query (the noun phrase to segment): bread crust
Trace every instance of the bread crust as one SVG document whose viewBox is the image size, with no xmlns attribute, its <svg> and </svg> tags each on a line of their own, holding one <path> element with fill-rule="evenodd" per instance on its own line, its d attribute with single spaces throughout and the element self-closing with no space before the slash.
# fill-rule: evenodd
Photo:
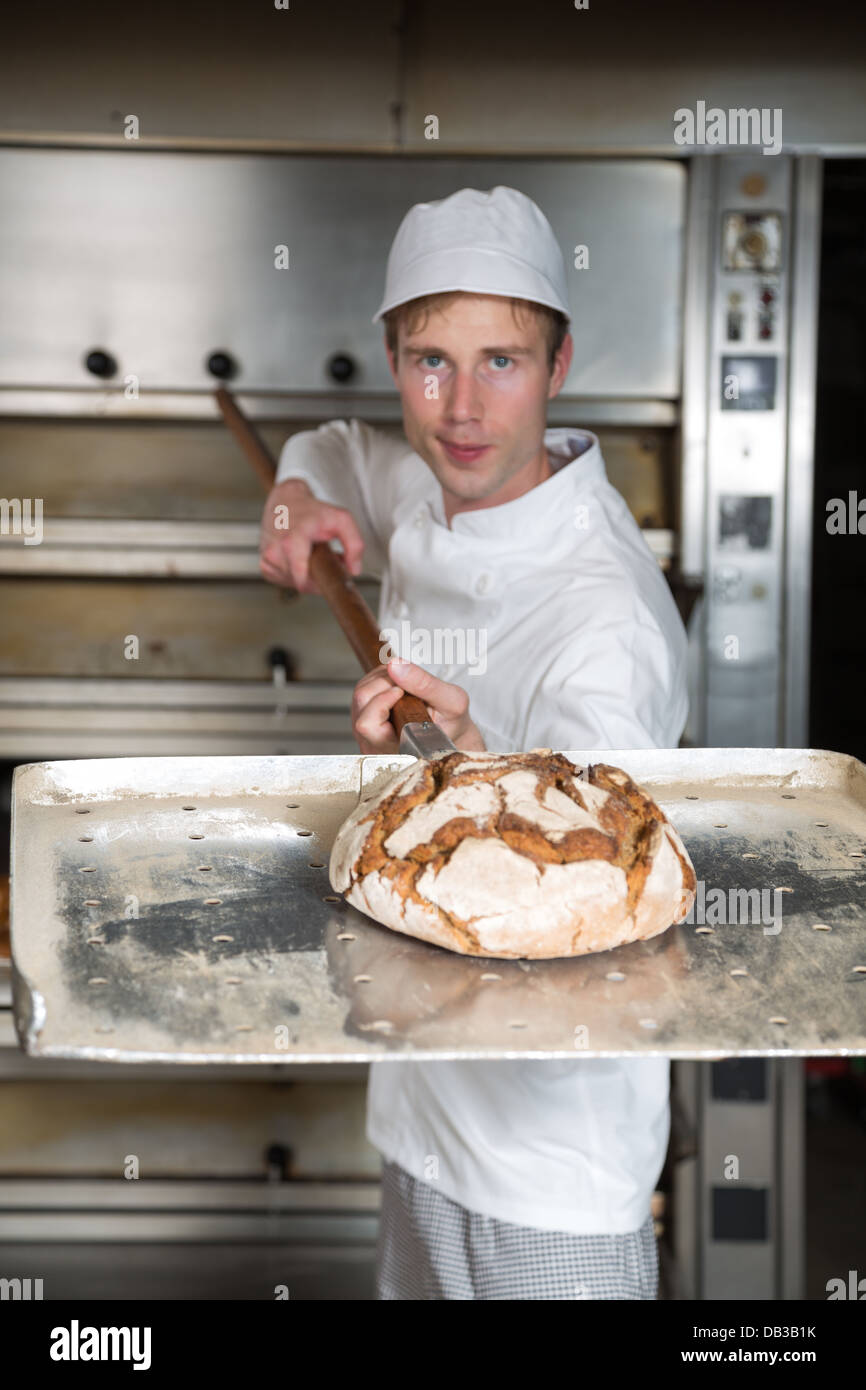
<svg viewBox="0 0 866 1390">
<path fill-rule="evenodd" d="M 697 889 L 694 868 L 678 833 L 655 802 L 620 768 L 598 763 L 582 770 L 561 753 L 536 748 L 525 754 L 455 753 L 403 769 L 367 801 L 362 801 L 338 831 L 330 859 L 330 882 L 351 904 L 386 926 L 463 954 L 502 958 L 548 958 L 580 955 L 655 936 L 687 915 Z"/>
</svg>

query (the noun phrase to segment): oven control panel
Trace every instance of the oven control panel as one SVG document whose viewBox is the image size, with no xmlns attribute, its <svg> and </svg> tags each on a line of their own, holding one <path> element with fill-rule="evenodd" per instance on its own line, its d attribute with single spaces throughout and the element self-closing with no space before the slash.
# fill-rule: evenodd
<svg viewBox="0 0 866 1390">
<path fill-rule="evenodd" d="M 791 193 L 791 161 L 784 155 L 770 160 L 754 154 L 724 157 L 716 164 L 714 245 L 712 254 L 707 453 L 706 718 L 705 743 L 715 746 L 774 746 L 779 743 L 782 672 L 783 535 L 786 445 L 787 287 Z"/>
</svg>

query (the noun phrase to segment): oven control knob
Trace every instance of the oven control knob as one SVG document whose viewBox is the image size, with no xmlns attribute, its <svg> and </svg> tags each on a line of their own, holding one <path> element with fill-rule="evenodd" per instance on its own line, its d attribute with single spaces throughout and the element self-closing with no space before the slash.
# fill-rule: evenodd
<svg viewBox="0 0 866 1390">
<path fill-rule="evenodd" d="M 293 1159 L 292 1150 L 287 1146 L 277 1143 L 272 1143 L 267 1148 L 264 1155 L 266 1167 L 266 1174 L 269 1181 L 286 1181 L 290 1178 Z"/>
<path fill-rule="evenodd" d="M 764 234 L 757 230 L 750 230 L 742 239 L 742 248 L 751 262 L 763 261 L 767 254 L 768 244 Z"/>
<path fill-rule="evenodd" d="M 210 354 L 207 360 L 206 366 L 209 373 L 216 378 L 223 380 L 230 380 L 238 374 L 238 364 L 231 354 L 221 350 L 217 350 Z"/>
<path fill-rule="evenodd" d="M 93 349 L 86 354 L 85 361 L 86 368 L 91 374 L 104 379 L 114 376 L 118 370 L 117 361 L 110 353 L 102 349 Z"/>
<path fill-rule="evenodd" d="M 286 681 L 295 681 L 297 677 L 297 664 L 293 654 L 283 647 L 276 646 L 271 648 L 268 653 L 268 661 L 274 675 L 275 680 L 280 679 L 276 673 L 280 672 Z"/>
<path fill-rule="evenodd" d="M 357 371 L 357 364 L 354 358 L 345 353 L 336 353 L 329 360 L 327 364 L 328 373 L 334 381 L 341 384 L 346 383 L 354 377 Z"/>
</svg>

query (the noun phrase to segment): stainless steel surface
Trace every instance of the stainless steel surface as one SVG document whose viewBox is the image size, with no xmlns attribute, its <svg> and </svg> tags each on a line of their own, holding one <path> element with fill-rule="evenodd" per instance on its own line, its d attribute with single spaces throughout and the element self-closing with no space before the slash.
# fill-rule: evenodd
<svg viewBox="0 0 866 1390">
<path fill-rule="evenodd" d="M 671 1212 L 672 1222 L 671 1241 L 674 1257 L 676 1284 L 673 1295 L 676 1299 L 692 1300 L 697 1299 L 700 1275 L 699 1243 L 704 1234 L 701 1222 L 700 1181 L 701 1177 L 698 1141 L 702 1076 L 713 1064 L 679 1059 L 671 1063 L 671 1141 L 674 1160 L 671 1170 Z"/>
<path fill-rule="evenodd" d="M 263 1217 L 246 1239 L 225 1238 L 214 1242 L 205 1234 L 200 1241 L 148 1240 L 143 1224 L 119 1215 L 104 1221 L 98 1239 L 89 1241 L 86 1234 L 86 1216 L 77 1218 L 81 1235 L 53 1241 L 50 1229 L 43 1229 L 36 1241 L 28 1240 L 26 1230 L 19 1241 L 3 1241 L 4 1267 L 19 1271 L 22 1278 L 42 1279 L 43 1297 L 54 1300 L 139 1302 L 153 1300 L 206 1302 L 216 1310 L 223 1301 L 256 1300 L 272 1302 L 282 1285 L 293 1302 L 374 1300 L 376 1241 L 361 1234 L 369 1219 L 363 1215 L 344 1218 L 343 1236 L 335 1241 L 333 1225 L 297 1241 Z M 68 1218 L 54 1218 L 65 1226 Z"/>
<path fill-rule="evenodd" d="M 116 1243 L 121 1241 L 213 1243 L 263 1240 L 270 1242 L 303 1241 L 315 1245 L 350 1239 L 375 1243 L 377 1227 L 376 1216 L 289 1215 L 284 1213 L 273 1215 L 226 1213 L 187 1214 L 143 1212 L 109 1213 L 92 1212 L 66 1213 L 36 1211 L 0 1217 L 0 1234 L 5 1256 L 12 1242 L 37 1241 L 46 1243 L 55 1241 Z"/>
<path fill-rule="evenodd" d="M 863 20 L 860 6 L 818 11 L 813 5 L 787 4 L 783 12 L 768 6 L 731 11 L 731 23 L 719 25 L 711 8 L 670 4 L 655 6 L 648 24 L 646 7 L 631 1 L 611 7 L 577 10 L 573 4 L 538 8 L 539 22 L 529 26 L 523 4 L 496 5 L 494 39 L 489 10 L 452 0 L 414 0 L 403 117 L 409 149 L 425 148 L 427 113 L 442 111 L 442 92 L 447 91 L 447 121 L 442 121 L 442 139 L 462 149 L 507 149 L 607 155 L 616 151 L 680 156 L 687 148 L 674 142 L 674 111 L 701 96 L 710 108 L 756 104 L 784 110 L 784 148 L 853 156 L 864 153 Z M 503 94 L 514 91 L 520 100 L 502 101 Z M 760 156 L 764 166 L 778 158 Z"/>
<path fill-rule="evenodd" d="M 706 288 L 710 282 L 714 180 L 718 162 L 712 158 L 697 156 L 690 160 L 686 232 L 682 370 L 680 506 L 679 558 L 684 577 L 696 579 L 704 578 L 706 558 L 706 502 L 707 468 L 709 307 Z"/>
<path fill-rule="evenodd" d="M 566 255 L 576 352 L 563 395 L 674 400 L 679 394 L 681 259 L 686 173 L 675 161 L 611 161 L 269 156 L 7 148 L 0 151 L 0 300 L 6 307 L 0 327 L 0 387 L 11 390 L 83 391 L 98 408 L 106 396 L 82 363 L 89 349 L 103 347 L 117 358 L 118 407 L 135 416 L 149 391 L 212 392 L 214 382 L 204 363 L 214 349 L 228 350 L 241 366 L 233 390 L 337 395 L 325 365 L 334 352 L 349 353 L 359 364 L 352 395 L 382 394 L 393 387 L 382 345 L 382 327 L 369 321 L 378 306 L 389 244 L 403 215 L 414 202 L 439 198 L 464 186 L 516 185 L 540 202 Z M 45 265 L 63 266 L 62 295 L 56 294 Z M 574 247 L 588 247 L 589 269 L 574 269 Z M 128 377 L 140 400 L 124 398 Z"/>
<path fill-rule="evenodd" d="M 796 161 L 794 187 L 791 333 L 789 371 L 788 444 L 786 495 L 784 706 L 782 741 L 789 746 L 800 746 L 809 739 L 809 674 L 811 627 L 812 541 L 814 490 L 814 455 L 822 203 L 822 160 L 814 155 Z"/>
<path fill-rule="evenodd" d="M 672 1218 L 677 1280 L 676 1298 L 688 1300 L 798 1300 L 805 1297 L 805 1137 L 804 1062 L 796 1057 L 766 1059 L 762 1095 L 746 1098 L 742 1091 L 743 1077 L 728 1077 L 728 1095 L 715 1094 L 715 1068 L 709 1063 L 678 1061 L 672 1065 Z M 765 1194 L 767 1225 L 763 1240 L 755 1229 L 750 1239 L 734 1238 L 730 1208 L 714 1214 L 714 1199 L 721 1194 L 723 1204 L 734 1193 L 744 1194 L 752 1218 L 756 1215 L 758 1191 Z"/>
<path fill-rule="evenodd" d="M 699 1165 L 701 1176 L 700 1206 L 701 1299 L 721 1300 L 735 1297 L 752 1300 L 775 1296 L 775 1271 L 779 1248 L 774 1181 L 781 1156 L 777 1144 L 777 1108 L 775 1102 L 775 1058 L 765 1062 L 766 1094 L 762 1100 L 732 1100 L 713 1097 L 714 1068 L 706 1065 L 700 1069 Z M 734 1238 L 731 1223 L 713 1209 L 717 1200 L 741 1201 L 740 1188 L 749 1188 L 754 1202 L 766 1201 L 767 1229 L 762 1238 L 756 1228 L 748 1240 Z M 725 1177 L 735 1171 L 737 1178 Z"/>
<path fill-rule="evenodd" d="M 712 1067 L 701 1067 L 699 1140 L 701 1183 L 700 1216 L 700 1298 L 706 1300 L 799 1300 L 805 1297 L 804 1185 L 803 1180 L 805 1107 L 802 1063 L 798 1058 L 768 1059 L 765 1069 L 765 1089 L 760 1099 L 728 1099 L 714 1095 Z M 725 1205 L 745 1201 L 738 1213 Z M 738 1178 L 732 1177 L 734 1159 L 739 1163 Z M 763 1205 L 764 1229 L 758 1216 Z"/>
<path fill-rule="evenodd" d="M 123 1213 L 85 1211 L 61 1213 L 37 1211 L 0 1215 L 0 1237 L 4 1250 L 4 1262 L 10 1243 L 27 1241 L 116 1242 L 123 1241 L 212 1243 L 263 1240 L 270 1242 L 301 1241 L 318 1244 L 351 1239 L 376 1243 L 377 1216 L 351 1213 L 347 1216 L 324 1213 L 312 1215 L 280 1213 L 270 1214 L 235 1212 L 188 1214 L 127 1211 Z"/>
<path fill-rule="evenodd" d="M 793 160 L 784 154 L 770 159 L 743 153 L 715 159 L 713 272 L 705 289 L 712 306 L 708 385 L 707 580 L 705 599 L 705 711 L 701 721 L 704 742 L 713 746 L 773 746 L 783 742 L 781 721 L 784 675 L 783 614 L 788 375 L 790 262 Z M 729 269 L 724 231 L 727 215 L 780 219 L 781 264 L 770 273 L 752 267 Z M 749 390 L 768 362 L 775 364 L 775 396 L 772 403 Z M 774 294 L 771 338 L 761 337 L 760 297 L 767 286 Z M 733 294 L 741 319 L 739 337 L 729 336 Z M 761 508 L 768 512 L 767 525 L 752 525 Z M 762 180 L 756 193 L 747 191 L 755 178 Z"/>
<path fill-rule="evenodd" d="M 672 115 L 697 93 L 721 107 L 752 102 L 783 109 L 785 147 L 854 155 L 865 151 L 861 10 L 800 4 L 732 9 L 724 26 L 713 7 L 661 5 L 648 10 L 634 0 L 586 13 L 568 3 L 528 12 L 524 5 L 469 6 L 449 0 L 393 1 L 363 8 L 343 0 L 324 6 L 246 7 L 242 30 L 233 27 L 238 7 L 212 1 L 207 42 L 195 9 L 150 7 L 132 42 L 110 5 L 90 6 L 86 31 L 71 6 L 56 9 L 47 38 L 42 10 L 21 5 L 10 8 L 5 31 L 7 60 L 0 89 L 0 132 L 10 142 L 124 144 L 115 108 L 119 93 L 142 94 L 141 145 L 282 149 L 299 147 L 373 149 L 391 153 L 408 146 L 434 160 L 441 150 L 580 154 L 652 152 L 668 158 L 680 154 Z M 430 113 L 439 113 L 442 129 L 430 140 Z"/>
<path fill-rule="evenodd" d="M 684 578 L 695 583 L 705 582 L 707 559 L 707 467 L 710 307 L 707 287 L 711 281 L 714 209 L 714 192 L 718 160 L 698 155 L 690 160 L 685 250 L 681 417 L 680 421 L 679 532 L 677 544 L 680 569 Z M 688 625 L 689 647 L 688 678 L 689 715 L 686 732 L 690 746 L 706 746 L 706 682 L 707 668 L 706 605 L 702 595 L 697 601 Z"/>
<path fill-rule="evenodd" d="M 198 680 L 0 677 L 0 756 L 8 758 L 120 756 L 189 754 L 218 755 L 243 751 L 248 754 L 353 753 L 358 747 L 351 728 L 350 706 L 353 683 Z"/>
<path fill-rule="evenodd" d="M 322 1255 L 321 1243 L 375 1244 L 381 1196 L 379 1181 L 325 1182 L 172 1181 L 75 1179 L 0 1179 L 0 1243 L 7 1252 L 11 1242 L 103 1243 L 107 1242 L 234 1243 L 245 1241 L 307 1243 Z"/>
<path fill-rule="evenodd" d="M 88 519 L 43 517 L 41 542 L 37 545 L 27 544 L 24 536 L 0 536 L 0 573 L 28 575 L 73 574 L 79 577 L 159 577 L 178 579 L 260 579 L 258 548 L 261 528 L 254 522 Z"/>
<path fill-rule="evenodd" d="M 391 148 L 395 129 L 394 103 L 399 99 L 402 67 L 401 5 L 398 0 L 384 0 L 365 14 L 344 0 L 327 8 L 295 6 L 239 9 L 219 0 L 208 11 L 209 24 L 206 33 L 195 9 L 150 7 L 134 32 L 112 23 L 112 10 L 101 0 L 90 0 L 86 13 L 57 15 L 48 34 L 38 15 L 21 8 L 7 16 L 0 91 L 0 130 L 7 141 L 36 136 L 43 141 L 108 141 L 129 148 L 121 118 L 131 109 L 120 97 L 121 92 L 141 116 L 140 144 L 194 138 L 205 148 L 241 146 L 253 139 L 261 149 L 340 146 L 350 139 L 354 148 Z"/>
<path fill-rule="evenodd" d="M 378 1177 L 381 1159 L 365 1137 L 366 1067 L 362 1064 L 302 1064 L 285 1068 L 207 1068 L 204 1086 L 202 1068 L 160 1065 L 115 1065 L 92 1063 L 88 1078 L 51 1071 L 59 1062 L 16 1054 L 31 1065 L 12 1084 L 0 1085 L 0 1181 L 26 1176 L 41 1179 L 119 1178 L 127 1153 L 137 1159 L 136 1173 L 152 1182 L 183 1180 L 270 1182 L 353 1181 Z M 340 1081 L 337 1074 L 347 1068 L 355 1074 Z"/>
<path fill-rule="evenodd" d="M 43 518 L 39 545 L 28 544 L 23 535 L 0 535 L 0 574 L 33 576 L 68 575 L 83 577 L 129 577 L 185 579 L 260 579 L 259 556 L 260 524 L 247 522 L 218 522 L 62 519 Z M 644 538 L 663 568 L 671 561 L 675 542 L 670 528 L 643 528 Z"/>
<path fill-rule="evenodd" d="M 138 400 L 128 400 L 121 389 L 84 388 L 63 390 L 7 387 L 0 385 L 0 414 L 24 417 L 93 417 L 124 421 L 150 418 L 189 420 L 217 418 L 211 391 L 142 390 Z M 372 423 L 401 423 L 402 409 L 398 392 L 360 394 L 346 388 L 336 391 L 324 384 L 321 393 L 255 392 L 239 387 L 236 393 L 250 419 L 261 421 L 305 421 L 358 416 Z M 632 425 L 662 427 L 674 425 L 679 417 L 678 401 L 635 397 L 621 399 L 569 395 L 548 402 L 547 417 L 549 426 Z"/>
<path fill-rule="evenodd" d="M 378 1212 L 381 1191 L 379 1180 L 339 1181 L 259 1181 L 171 1180 L 148 1181 L 146 1177 L 120 1183 L 114 1178 L 104 1179 L 67 1177 L 55 1181 L 48 1177 L 1 1177 L 0 1182 L 0 1212 L 29 1211 L 38 1207 L 45 1211 L 84 1210 L 116 1211 L 137 1210 L 221 1212 L 240 1209 L 253 1213 L 331 1211 Z"/>
<path fill-rule="evenodd" d="M 775 1179 L 781 1254 L 776 1271 L 778 1297 L 785 1300 L 798 1300 L 806 1297 L 806 1112 L 804 1064 L 792 1058 L 777 1061 L 776 1100 L 779 1122 L 776 1129 L 778 1156 Z"/>
<path fill-rule="evenodd" d="M 356 660 L 325 600 L 319 594 L 296 594 L 259 581 L 106 578 L 96 582 L 70 573 L 61 575 L 0 577 L 0 679 L 67 681 L 72 704 L 86 702 L 88 691 L 103 680 L 134 685 L 137 679 L 188 684 L 188 690 L 199 689 L 205 706 L 210 702 L 206 687 L 226 682 L 257 688 L 275 685 L 285 668 L 287 685 L 297 682 L 311 687 L 332 684 L 351 690 L 359 677 Z M 380 588 L 373 579 L 362 579 L 357 585 L 375 611 Z M 81 681 L 78 697 L 73 686 Z"/>
<path fill-rule="evenodd" d="M 353 684 L 290 681 L 280 685 L 265 681 L 204 681 L 136 678 L 112 679 L 0 677 L 0 706 L 44 704 L 53 708 L 79 704 L 94 710 L 112 708 L 139 708 L 152 711 L 156 704 L 164 708 L 244 708 L 272 713 L 279 708 L 290 710 L 348 712 Z"/>
<path fill-rule="evenodd" d="M 356 802 L 409 760 L 402 757 L 151 759 L 36 764 L 16 770 L 13 792 L 12 932 L 17 1024 L 24 1045 L 35 1055 L 117 1061 L 262 1062 L 434 1057 L 597 1056 L 645 1054 L 694 1057 L 866 1054 L 866 768 L 848 756 L 811 750 L 697 749 L 604 752 L 649 788 L 684 835 L 709 904 L 711 891 L 736 907 L 741 893 L 767 892 L 774 915 L 707 928 L 700 916 L 647 942 L 575 960 L 505 961 L 462 957 L 393 932 L 332 898 L 326 868 L 334 833 Z M 579 764 L 600 755 L 570 752 Z"/>
</svg>

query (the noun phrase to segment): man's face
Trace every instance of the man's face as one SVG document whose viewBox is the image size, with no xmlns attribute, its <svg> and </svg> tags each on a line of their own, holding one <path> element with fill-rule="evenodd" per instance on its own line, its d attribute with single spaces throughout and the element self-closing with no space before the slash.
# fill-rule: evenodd
<svg viewBox="0 0 866 1390">
<path fill-rule="evenodd" d="M 438 480 L 451 510 L 496 505 L 520 495 L 539 480 L 538 471 L 545 461 L 543 440 L 547 401 L 559 393 L 572 357 L 572 339 L 568 334 L 550 374 L 544 320 L 528 312 L 519 313 L 520 327 L 513 314 L 511 301 L 504 297 L 461 293 L 446 307 L 430 310 L 425 328 L 408 335 L 401 328 L 397 360 L 388 352 L 389 365 L 401 395 L 405 436 L 415 451 L 424 459 Z"/>
</svg>

